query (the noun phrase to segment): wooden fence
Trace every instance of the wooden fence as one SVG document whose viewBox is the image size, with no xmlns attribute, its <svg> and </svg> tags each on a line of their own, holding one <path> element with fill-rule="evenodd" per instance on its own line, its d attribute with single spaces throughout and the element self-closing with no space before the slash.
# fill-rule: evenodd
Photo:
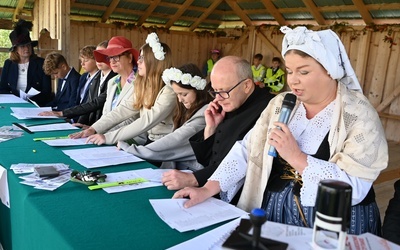
<svg viewBox="0 0 400 250">
<path fill-rule="evenodd" d="M 138 49 L 143 45 L 149 32 L 156 32 L 162 42 L 167 43 L 171 48 L 175 65 L 179 66 L 190 61 L 202 67 L 210 55 L 209 50 L 216 48 L 222 50 L 222 56 L 229 55 L 240 56 L 251 61 L 254 54 L 260 53 L 264 56 L 263 63 L 268 67 L 273 56 L 280 56 L 282 36 L 277 26 L 253 27 L 246 29 L 231 29 L 215 33 L 203 32 L 190 32 L 171 31 L 132 26 L 132 27 L 86 22 L 72 22 L 70 24 L 70 37 L 68 57 L 71 63 L 76 69 L 80 69 L 79 60 L 79 50 L 86 45 L 95 45 L 104 40 L 109 39 L 113 36 L 124 36 L 132 41 L 134 47 Z M 400 134 L 397 130 L 400 126 L 400 55 L 399 51 L 400 47 L 399 28 L 384 27 L 342 27 L 336 30 L 344 44 L 349 55 L 352 65 L 363 88 L 364 93 L 379 113 L 386 133 L 387 139 L 400 142 Z M 40 51 L 42 56 L 52 50 L 56 49 L 56 42 L 50 42 L 51 38 L 47 35 L 40 38 Z"/>
</svg>

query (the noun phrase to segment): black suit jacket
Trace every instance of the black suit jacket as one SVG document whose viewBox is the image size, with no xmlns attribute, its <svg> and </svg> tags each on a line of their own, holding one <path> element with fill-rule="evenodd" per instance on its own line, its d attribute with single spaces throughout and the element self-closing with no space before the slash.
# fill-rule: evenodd
<svg viewBox="0 0 400 250">
<path fill-rule="evenodd" d="M 28 72 L 26 93 L 32 88 L 33 88 L 41 92 L 41 93 L 31 98 L 34 101 L 40 106 L 44 106 L 51 101 L 52 101 L 53 97 L 51 86 L 51 77 L 44 73 L 43 68 L 44 59 L 39 57 L 31 57 L 29 63 Z M 19 90 L 17 89 L 18 77 L 18 63 L 13 62 L 9 59 L 7 59 L 4 64 L 1 76 L 0 85 L 0 94 L 13 94 L 19 97 Z"/>
<path fill-rule="evenodd" d="M 101 94 L 94 98 L 90 97 L 90 102 L 89 100 L 85 103 L 63 110 L 63 116 L 68 117 L 66 118 L 71 118 L 79 116 L 78 122 L 83 123 L 81 124 L 91 125 L 101 117 L 104 104 L 106 100 L 107 96 L 107 89 L 108 81 L 117 74 L 111 71 L 103 83 L 103 85 L 101 88 Z M 89 90 L 97 90 L 93 93 L 89 93 L 89 96 L 95 96 L 98 89 L 94 87 Z M 96 80 L 97 76 L 92 80 L 94 81 L 98 81 L 98 85 L 100 81 L 100 74 Z"/>
<path fill-rule="evenodd" d="M 65 82 L 63 89 L 61 91 L 63 80 L 61 79 L 58 80 L 57 92 L 54 100 L 47 105 L 47 106 L 51 106 L 55 111 L 61 111 L 67 108 L 75 106 L 77 95 L 77 90 L 79 83 L 80 77 L 81 75 L 73 68 L 72 68 Z"/>
<path fill-rule="evenodd" d="M 400 180 L 397 180 L 394 185 L 395 192 L 394 196 L 389 202 L 385 215 L 382 229 L 383 233 L 383 238 L 384 238 L 393 242 L 400 245 Z"/>
<path fill-rule="evenodd" d="M 215 134 L 204 140 L 204 130 L 200 131 L 189 139 L 191 145 L 196 157 L 197 161 L 204 166 L 204 169 L 194 172 L 194 175 L 198 182 L 199 186 L 203 186 L 207 181 L 207 179 L 211 176 L 237 140 L 242 140 L 249 130 L 252 128 L 262 112 L 266 107 L 273 96 L 267 88 L 260 88 L 256 87 L 254 91 L 242 105 L 240 108 L 232 112 L 226 113 L 225 117 L 222 123 L 218 125 L 217 129 Z"/>
</svg>

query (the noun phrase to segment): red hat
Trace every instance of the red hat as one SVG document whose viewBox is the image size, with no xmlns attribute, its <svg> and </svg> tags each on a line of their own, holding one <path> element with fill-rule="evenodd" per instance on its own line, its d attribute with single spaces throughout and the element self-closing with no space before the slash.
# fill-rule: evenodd
<svg viewBox="0 0 400 250">
<path fill-rule="evenodd" d="M 211 54 L 220 54 L 220 51 L 217 49 L 213 49 L 209 52 L 211 52 Z"/>
<path fill-rule="evenodd" d="M 117 36 L 113 37 L 109 40 L 108 45 L 106 49 L 98 50 L 94 50 L 94 56 L 96 61 L 99 62 L 103 62 L 108 64 L 110 62 L 106 59 L 108 58 L 106 57 L 119 55 L 127 51 L 129 51 L 133 56 L 133 60 L 136 62 L 138 59 L 139 55 L 139 51 L 133 48 L 132 45 L 131 41 L 122 36 Z"/>
</svg>

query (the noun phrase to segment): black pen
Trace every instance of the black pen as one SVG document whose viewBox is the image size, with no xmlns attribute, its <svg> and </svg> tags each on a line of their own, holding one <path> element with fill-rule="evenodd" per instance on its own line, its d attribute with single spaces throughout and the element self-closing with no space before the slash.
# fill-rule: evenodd
<svg viewBox="0 0 400 250">
<path fill-rule="evenodd" d="M 16 122 L 12 123 L 14 125 L 20 128 L 26 132 L 30 134 L 31 134 L 35 133 L 33 132 L 27 128 L 18 123 L 14 123 Z"/>
</svg>

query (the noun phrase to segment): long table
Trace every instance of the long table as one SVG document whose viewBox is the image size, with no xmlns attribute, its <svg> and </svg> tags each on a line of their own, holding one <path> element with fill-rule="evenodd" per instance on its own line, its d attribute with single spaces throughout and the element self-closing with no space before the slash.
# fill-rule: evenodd
<svg viewBox="0 0 400 250">
<path fill-rule="evenodd" d="M 85 185 L 73 182 L 69 182 L 54 191 L 39 190 L 19 183 L 21 179 L 9 169 L 11 164 L 22 163 L 66 163 L 73 169 L 81 171 L 86 169 L 61 152 L 65 147 L 51 147 L 41 141 L 32 141 L 36 137 L 61 136 L 70 134 L 72 130 L 66 131 L 39 132 L 32 134 L 24 133 L 22 137 L 0 143 L 0 163 L 7 171 L 10 199 L 10 209 L 4 205 L 0 204 L 0 241 L 5 249 L 86 249 L 164 249 L 192 238 L 214 228 L 210 227 L 200 230 L 182 233 L 172 229 L 157 216 L 149 203 L 149 199 L 169 198 L 174 194 L 163 186 L 113 194 L 108 194 L 102 190 L 90 191 Z M 18 120 L 11 115 L 10 107 L 30 107 L 30 104 L 1 104 L 0 113 L 0 126 L 10 125 L 14 122 L 24 122 L 28 124 L 41 123 L 45 120 Z M 105 173 L 153 167 L 149 162 L 137 163 L 106 167 L 97 169 Z M 86 145 L 67 148 L 93 147 L 93 145 Z"/>
</svg>

